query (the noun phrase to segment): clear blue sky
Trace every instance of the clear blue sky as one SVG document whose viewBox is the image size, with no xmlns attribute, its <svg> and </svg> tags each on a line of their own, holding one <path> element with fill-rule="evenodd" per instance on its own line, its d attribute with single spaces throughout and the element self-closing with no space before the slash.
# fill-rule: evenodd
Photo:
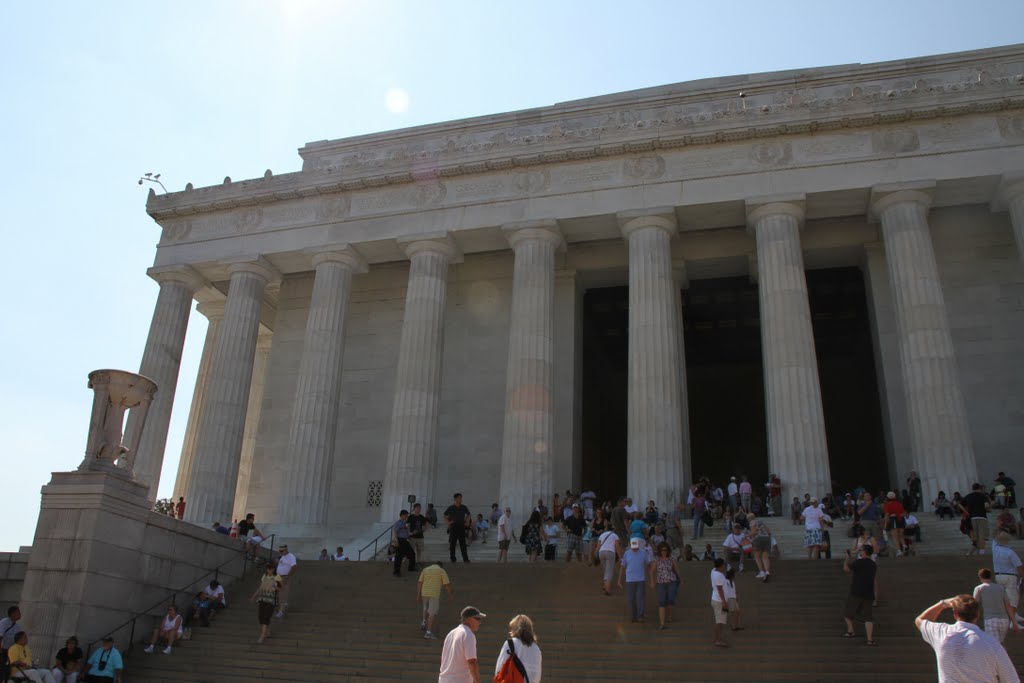
<svg viewBox="0 0 1024 683">
<path fill-rule="evenodd" d="M 41 488 L 52 471 L 74 469 L 83 457 L 91 397 L 85 381 L 89 371 L 107 366 L 137 371 L 158 287 L 145 276 L 160 232 L 144 211 L 146 191 L 135 183 L 144 171 L 160 172 L 169 190 L 219 183 L 227 175 L 237 180 L 299 169 L 296 149 L 306 142 L 524 108 L 643 87 L 723 75 L 894 59 L 1001 45 L 1024 41 L 1024 3 L 1020 0 L 841 2 L 520 2 L 249 1 L 180 0 L 176 2 L 20 2 L 6 4 L 0 28 L 0 188 L 3 255 L 0 279 L 6 311 L 0 342 L 0 429 L 5 479 L 0 550 L 13 550 L 33 539 Z M 192 314 L 160 492 L 167 496 L 172 486 L 206 321 Z M 395 88 L 409 95 L 406 111 L 388 109 L 387 92 Z"/>
</svg>

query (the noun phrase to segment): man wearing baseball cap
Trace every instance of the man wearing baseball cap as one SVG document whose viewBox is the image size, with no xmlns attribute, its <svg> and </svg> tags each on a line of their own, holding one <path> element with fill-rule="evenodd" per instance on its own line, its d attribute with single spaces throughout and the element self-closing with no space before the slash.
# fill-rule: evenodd
<svg viewBox="0 0 1024 683">
<path fill-rule="evenodd" d="M 486 615 L 474 606 L 466 606 L 461 613 L 461 624 L 453 629 L 447 634 L 443 647 L 438 683 L 481 683 L 477 655 L 475 634 Z"/>
</svg>

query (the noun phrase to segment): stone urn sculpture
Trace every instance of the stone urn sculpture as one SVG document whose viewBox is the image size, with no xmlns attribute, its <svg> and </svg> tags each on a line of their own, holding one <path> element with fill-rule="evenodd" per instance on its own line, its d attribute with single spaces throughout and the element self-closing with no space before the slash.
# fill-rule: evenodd
<svg viewBox="0 0 1024 683">
<path fill-rule="evenodd" d="M 85 457 L 78 471 L 105 471 L 132 478 L 133 459 L 143 431 L 147 411 L 157 390 L 156 383 L 144 376 L 122 370 L 103 369 L 90 372 L 88 386 L 95 391 Z M 129 444 L 122 443 L 125 412 L 130 411 L 140 411 L 136 418 L 138 426 Z"/>
</svg>

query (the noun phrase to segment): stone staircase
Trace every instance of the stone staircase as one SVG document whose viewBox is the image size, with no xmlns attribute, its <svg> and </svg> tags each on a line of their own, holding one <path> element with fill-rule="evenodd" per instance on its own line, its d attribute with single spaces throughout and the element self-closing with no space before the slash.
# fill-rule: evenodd
<svg viewBox="0 0 1024 683">
<path fill-rule="evenodd" d="M 195 628 L 193 639 L 176 647 L 172 655 L 144 655 L 138 647 L 127 657 L 127 679 L 133 683 L 240 683 L 244 681 L 340 683 L 374 683 L 436 680 L 444 634 L 458 622 L 458 611 L 471 603 L 490 615 L 477 634 L 483 680 L 488 682 L 510 617 L 523 612 L 534 618 L 544 656 L 544 683 L 572 683 L 582 681 L 794 681 L 931 683 L 936 679 L 934 655 L 913 626 L 913 617 L 939 598 L 972 590 L 980 558 L 917 556 L 880 566 L 880 605 L 876 610 L 878 648 L 866 647 L 863 636 L 845 641 L 841 612 L 850 582 L 837 563 L 789 559 L 776 562 L 771 583 L 759 583 L 748 571 L 736 580 L 746 630 L 729 634 L 731 649 L 711 647 L 712 614 L 708 604 L 710 563 L 682 563 L 684 582 L 670 629 L 657 631 L 656 600 L 649 591 L 646 624 L 629 624 L 624 597 L 617 588 L 611 598 L 601 594 L 598 569 L 577 564 L 552 563 L 496 565 L 492 563 L 446 564 L 456 592 L 455 602 L 443 601 L 436 641 L 424 640 L 419 628 L 419 610 L 414 600 L 416 574 L 393 578 L 386 563 L 300 562 L 288 616 L 273 623 L 273 637 L 257 646 L 256 608 L 244 600 L 254 588 L 256 577 L 230 591 L 231 605 L 209 629 Z M 1024 638 L 1011 635 L 1006 645 L 1018 668 L 1024 663 Z"/>
</svg>

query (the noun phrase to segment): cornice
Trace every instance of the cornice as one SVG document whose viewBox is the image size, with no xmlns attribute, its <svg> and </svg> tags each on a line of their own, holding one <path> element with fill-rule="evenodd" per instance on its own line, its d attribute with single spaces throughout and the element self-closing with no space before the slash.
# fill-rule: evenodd
<svg viewBox="0 0 1024 683">
<path fill-rule="evenodd" d="M 512 169 L 678 148 L 944 118 L 1024 108 L 1024 45 L 872 65 L 859 65 L 706 80 L 600 97 L 543 108 L 306 145 L 300 152 L 305 162 L 303 171 L 254 179 L 163 195 L 150 194 L 146 210 L 156 220 L 323 195 L 341 195 L 353 191 Z"/>
</svg>

